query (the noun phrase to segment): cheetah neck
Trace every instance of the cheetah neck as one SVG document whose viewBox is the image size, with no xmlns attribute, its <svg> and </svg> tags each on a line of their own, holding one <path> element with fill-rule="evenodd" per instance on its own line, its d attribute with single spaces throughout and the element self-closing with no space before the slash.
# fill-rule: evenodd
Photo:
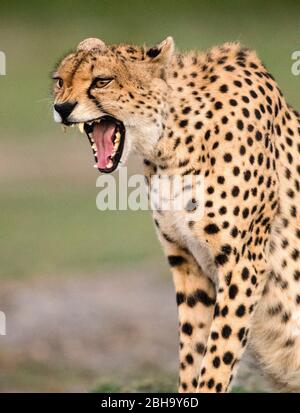
<svg viewBox="0 0 300 413">
<path fill-rule="evenodd" d="M 202 123 L 202 109 L 209 105 L 208 99 L 205 95 L 205 82 L 201 75 L 201 68 L 205 63 L 205 55 L 194 52 L 186 54 L 178 54 L 174 56 L 173 60 L 168 72 L 167 81 L 169 88 L 165 121 L 163 125 L 163 132 L 151 156 L 150 160 L 167 173 L 173 173 L 178 170 L 178 166 L 188 162 L 191 170 L 196 163 L 199 170 L 199 159 L 192 153 L 185 153 L 185 143 L 195 132 L 194 128 L 190 120 L 191 116 L 197 129 Z M 199 137 L 197 145 L 204 145 Z"/>
</svg>

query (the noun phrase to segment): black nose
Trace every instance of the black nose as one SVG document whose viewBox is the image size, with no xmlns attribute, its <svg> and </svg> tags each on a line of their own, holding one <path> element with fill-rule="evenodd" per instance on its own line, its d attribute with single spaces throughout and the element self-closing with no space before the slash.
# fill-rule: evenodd
<svg viewBox="0 0 300 413">
<path fill-rule="evenodd" d="M 77 102 L 73 103 L 74 102 L 67 102 L 60 104 L 56 104 L 54 105 L 54 109 L 58 112 L 61 117 L 63 122 L 66 122 L 69 116 L 77 104 Z"/>
</svg>

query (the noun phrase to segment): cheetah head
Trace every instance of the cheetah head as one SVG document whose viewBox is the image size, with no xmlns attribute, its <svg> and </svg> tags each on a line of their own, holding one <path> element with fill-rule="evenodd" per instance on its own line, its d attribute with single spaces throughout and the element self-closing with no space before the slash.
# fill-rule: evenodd
<svg viewBox="0 0 300 413">
<path fill-rule="evenodd" d="M 61 60 L 53 74 L 54 84 L 53 88 L 54 102 L 54 120 L 66 127 L 77 125 L 81 132 L 86 134 L 91 145 L 96 163 L 95 166 L 100 172 L 109 173 L 115 170 L 120 163 L 125 163 L 129 153 L 133 149 L 145 156 L 150 156 L 163 131 L 164 123 L 168 109 L 167 97 L 168 93 L 167 75 L 169 64 L 174 53 L 174 41 L 170 36 L 153 48 L 127 46 L 129 45 L 109 46 L 99 39 L 92 38 L 82 41 L 74 52 L 69 54 Z"/>
</svg>

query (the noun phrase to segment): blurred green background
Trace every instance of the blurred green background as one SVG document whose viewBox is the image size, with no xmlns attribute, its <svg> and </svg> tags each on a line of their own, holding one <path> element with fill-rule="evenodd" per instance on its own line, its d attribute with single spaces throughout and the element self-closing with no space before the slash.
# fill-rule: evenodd
<svg viewBox="0 0 300 413">
<path fill-rule="evenodd" d="M 204 50 L 219 43 L 237 40 L 255 49 L 277 80 L 288 101 L 296 108 L 300 109 L 299 78 L 291 74 L 291 53 L 300 49 L 300 1 L 279 1 L 165 0 L 123 1 L 109 0 L 61 1 L 41 2 L 36 0 L 20 1 L 4 1 L 0 4 L 0 50 L 5 52 L 7 60 L 7 76 L 0 76 L 0 178 L 1 182 L 0 249 L 0 275 L 3 285 L 16 291 L 31 283 L 50 279 L 63 280 L 76 275 L 87 277 L 113 272 L 117 278 L 138 271 L 146 273 L 146 269 L 163 277 L 168 271 L 154 232 L 149 214 L 145 212 L 101 212 L 96 209 L 95 202 L 97 191 L 95 184 L 97 175 L 92 167 L 92 159 L 89 146 L 84 138 L 75 130 L 64 135 L 52 119 L 50 74 L 57 60 L 85 37 L 100 37 L 108 43 L 128 42 L 154 44 L 169 35 L 173 36 L 178 48 L 183 50 L 194 49 Z M 12 390 L 27 389 L 28 377 L 54 377 L 58 374 L 63 385 L 56 387 L 41 386 L 42 380 L 29 381 L 30 390 L 69 390 L 68 384 L 74 372 L 66 376 L 47 367 L 47 361 L 32 372 L 32 366 L 24 356 L 19 363 L 8 364 L 9 373 L 0 367 L 0 388 Z M 10 293 L 6 293 L 0 306 L 10 308 Z M 139 169 L 138 159 L 132 158 L 129 169 L 133 172 Z M 91 380 L 97 379 L 94 373 Z"/>
</svg>

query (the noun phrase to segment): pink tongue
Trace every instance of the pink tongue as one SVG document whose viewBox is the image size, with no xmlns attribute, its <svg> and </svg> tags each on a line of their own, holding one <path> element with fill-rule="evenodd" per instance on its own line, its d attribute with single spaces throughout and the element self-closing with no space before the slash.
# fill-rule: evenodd
<svg viewBox="0 0 300 413">
<path fill-rule="evenodd" d="M 115 124 L 107 121 L 103 121 L 100 123 L 95 123 L 94 126 L 92 136 L 95 143 L 97 147 L 97 153 L 98 161 L 97 166 L 101 169 L 105 169 L 110 160 L 110 156 L 112 155 L 113 151 L 113 144 L 112 139 L 114 134 L 115 128 Z"/>
</svg>

